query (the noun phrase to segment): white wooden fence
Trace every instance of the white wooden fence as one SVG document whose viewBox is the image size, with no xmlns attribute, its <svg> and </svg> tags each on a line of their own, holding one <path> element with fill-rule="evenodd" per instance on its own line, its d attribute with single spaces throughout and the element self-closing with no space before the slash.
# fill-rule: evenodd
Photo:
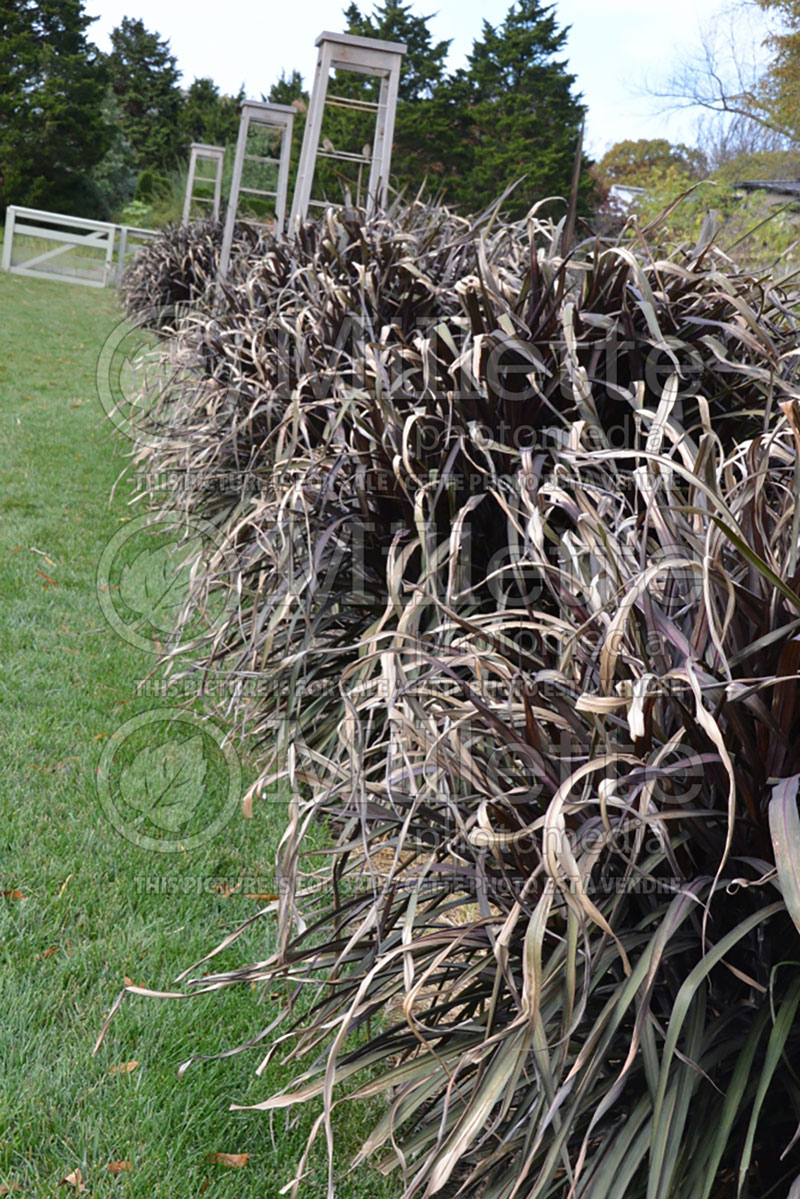
<svg viewBox="0 0 800 1199">
<path fill-rule="evenodd" d="M 99 287 L 118 286 L 127 255 L 137 249 L 137 244 L 157 236 L 155 231 L 119 225 L 16 206 L 9 206 L 6 211 L 2 261 L 2 269 L 21 275 Z"/>
<path fill-rule="evenodd" d="M 131 257 L 142 244 L 153 239 L 158 236 L 158 231 L 136 227 L 121 225 L 116 227 L 118 231 L 118 239 L 115 257 L 116 264 L 114 274 L 113 283 L 114 287 L 119 285 L 124 267 L 129 257 Z"/>
</svg>

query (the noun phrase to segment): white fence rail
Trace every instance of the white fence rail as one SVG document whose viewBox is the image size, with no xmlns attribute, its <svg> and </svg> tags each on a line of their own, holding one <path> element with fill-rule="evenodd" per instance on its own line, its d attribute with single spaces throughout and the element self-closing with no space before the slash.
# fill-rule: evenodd
<svg viewBox="0 0 800 1199">
<path fill-rule="evenodd" d="M 74 283 L 97 287 L 118 286 L 127 256 L 141 243 L 156 236 L 155 231 L 130 227 L 16 206 L 9 206 L 6 211 L 2 261 L 2 269 L 20 275 Z"/>
</svg>

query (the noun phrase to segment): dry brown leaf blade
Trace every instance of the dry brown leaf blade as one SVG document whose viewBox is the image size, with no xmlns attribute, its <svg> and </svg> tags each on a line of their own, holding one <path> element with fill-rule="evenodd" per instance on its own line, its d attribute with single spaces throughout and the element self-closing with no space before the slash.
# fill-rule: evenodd
<svg viewBox="0 0 800 1199">
<path fill-rule="evenodd" d="M 73 1188 L 79 1192 L 85 1192 L 87 1187 L 84 1181 L 82 1172 L 80 1168 L 77 1168 L 61 1179 L 61 1185 L 67 1185 Z"/>
<path fill-rule="evenodd" d="M 136 1060 L 132 1060 L 109 1067 L 108 1072 L 111 1074 L 130 1074 L 141 1064 Z"/>
<path fill-rule="evenodd" d="M 235 1154 L 223 1152 L 214 1152 L 209 1155 L 207 1160 L 212 1163 L 224 1166 L 230 1168 L 244 1168 L 247 1164 L 250 1154 L 246 1153 Z"/>
</svg>

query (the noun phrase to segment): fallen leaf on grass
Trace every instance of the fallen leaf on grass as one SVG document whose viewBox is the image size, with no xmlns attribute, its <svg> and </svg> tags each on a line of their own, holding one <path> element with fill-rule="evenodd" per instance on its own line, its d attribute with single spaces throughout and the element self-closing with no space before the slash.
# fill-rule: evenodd
<svg viewBox="0 0 800 1199">
<path fill-rule="evenodd" d="M 57 951 L 57 945 L 52 945 L 37 955 L 36 954 L 37 960 L 41 960 L 49 958 L 53 956 Z"/>
<path fill-rule="evenodd" d="M 126 1160 L 122 1160 L 108 1163 L 106 1167 L 107 1171 L 113 1174 L 129 1171 L 132 1169 L 132 1163 Z"/>
<path fill-rule="evenodd" d="M 5 890 L 1 893 L 4 898 L 8 898 L 21 901 L 27 900 L 29 897 L 19 890 Z"/>
<path fill-rule="evenodd" d="M 219 894 L 223 898 L 228 898 L 232 895 L 237 893 L 239 889 L 239 886 L 231 886 L 228 882 L 223 880 L 222 882 L 214 885 L 214 891 Z"/>
<path fill-rule="evenodd" d="M 276 901 L 281 897 L 277 894 L 267 893 L 248 893 L 244 896 L 249 899 L 255 900 L 272 902 Z"/>
<path fill-rule="evenodd" d="M 232 1168 L 241 1168 L 246 1166 L 248 1159 L 250 1155 L 246 1153 L 242 1154 L 234 1154 L 217 1152 L 210 1154 L 208 1160 L 213 1163 L 223 1165 Z"/>
<path fill-rule="evenodd" d="M 80 1192 L 85 1192 L 87 1188 L 83 1180 L 81 1168 L 77 1168 L 61 1180 L 61 1185 L 68 1185 L 73 1187 Z"/>
<path fill-rule="evenodd" d="M 139 1063 L 138 1061 L 129 1061 L 128 1062 L 109 1067 L 109 1073 L 114 1074 L 125 1074 L 133 1072 L 138 1067 Z"/>
<path fill-rule="evenodd" d="M 54 586 L 58 585 L 55 580 L 37 568 L 36 569 L 38 574 L 45 580 L 47 584 Z"/>
<path fill-rule="evenodd" d="M 12 1193 L 13 1192 L 21 1192 L 22 1188 L 18 1183 L 13 1182 L 9 1184 L 0 1184 L 0 1196 L 4 1196 Z"/>
</svg>

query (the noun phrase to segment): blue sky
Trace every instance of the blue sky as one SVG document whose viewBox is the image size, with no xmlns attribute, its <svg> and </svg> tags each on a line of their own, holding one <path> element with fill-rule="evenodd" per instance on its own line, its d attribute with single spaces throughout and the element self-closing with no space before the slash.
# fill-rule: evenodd
<svg viewBox="0 0 800 1199">
<path fill-rule="evenodd" d="M 597 156 L 609 145 L 626 137 L 663 137 L 692 141 L 696 116 L 687 112 L 664 114 L 644 91 L 646 82 L 663 80 L 673 67 L 697 48 L 700 26 L 711 24 L 723 0 L 671 0 L 655 3 L 651 0 L 557 0 L 559 23 L 572 26 L 568 46 L 569 62 L 589 107 L 588 148 Z M 283 69 L 299 68 L 308 83 L 315 61 L 314 39 L 324 29 L 341 30 L 344 0 L 261 0 L 144 0 L 87 0 L 87 12 L 99 17 L 89 34 L 101 48 L 108 49 L 108 33 L 126 15 L 142 18 L 146 26 L 169 39 L 187 85 L 196 76 L 211 76 L 224 91 L 236 92 L 242 82 L 249 97 L 258 99 Z M 508 7 L 506 0 L 414 0 L 413 9 L 422 15 L 437 12 L 431 26 L 437 39 L 452 38 L 451 66 L 461 65 L 485 19 L 500 24 Z M 362 11 L 372 9 L 371 0 L 361 0 Z"/>
</svg>

